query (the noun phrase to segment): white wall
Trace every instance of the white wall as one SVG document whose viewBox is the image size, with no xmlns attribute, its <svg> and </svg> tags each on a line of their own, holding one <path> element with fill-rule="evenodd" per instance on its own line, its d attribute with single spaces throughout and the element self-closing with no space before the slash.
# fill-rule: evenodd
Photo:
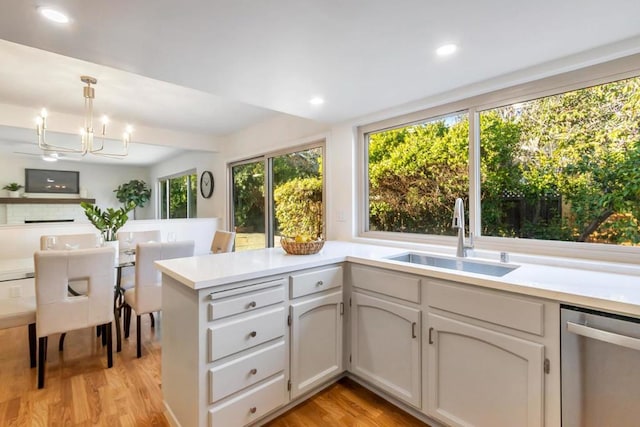
<svg viewBox="0 0 640 427">
<path fill-rule="evenodd" d="M 96 204 L 102 208 L 112 207 L 116 208 L 121 206 L 116 197 L 114 191 L 119 185 L 134 179 L 141 179 L 148 183 L 150 182 L 149 169 L 144 167 L 138 167 L 91 164 L 84 162 L 59 161 L 54 163 L 46 162 L 37 157 L 3 154 L 0 158 L 0 188 L 12 181 L 24 185 L 25 173 L 24 168 L 80 171 L 80 187 L 88 189 L 88 198 L 96 198 Z M 144 208 L 136 208 L 136 214 L 137 219 L 153 218 L 153 211 L 148 205 Z M 6 222 L 6 205 L 0 205 L 0 224 Z"/>
<path fill-rule="evenodd" d="M 159 217 L 158 206 L 158 179 L 196 169 L 197 175 L 198 183 L 197 218 L 208 218 L 220 216 L 224 214 L 224 206 L 220 207 L 216 201 L 215 194 L 224 190 L 224 172 L 216 169 L 217 164 L 215 160 L 219 157 L 219 153 L 196 151 L 188 152 L 165 161 L 151 167 L 149 174 L 150 178 L 149 182 L 152 187 L 152 197 L 150 203 L 151 208 L 157 217 Z M 203 198 L 200 193 L 199 186 L 200 175 L 205 170 L 210 170 L 214 175 L 214 196 L 208 199 Z"/>
</svg>

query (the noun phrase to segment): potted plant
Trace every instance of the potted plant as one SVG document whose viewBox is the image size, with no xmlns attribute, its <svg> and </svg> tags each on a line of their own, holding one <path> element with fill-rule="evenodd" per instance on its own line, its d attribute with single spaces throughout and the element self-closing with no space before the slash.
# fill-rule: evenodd
<svg viewBox="0 0 640 427">
<path fill-rule="evenodd" d="M 136 206 L 132 203 L 119 209 L 109 208 L 102 210 L 98 206 L 85 202 L 81 202 L 80 204 L 90 222 L 99 230 L 104 241 L 103 246 L 112 246 L 115 250 L 115 265 L 119 265 L 119 243 L 117 239 L 116 232 L 128 221 L 128 213 Z"/>
<path fill-rule="evenodd" d="M 128 214 L 135 206 L 132 202 L 124 207 L 116 209 L 112 208 L 108 208 L 104 210 L 93 204 L 85 202 L 81 202 L 80 204 L 89 220 L 100 232 L 106 242 L 117 241 L 116 234 L 119 229 L 128 221 Z"/>
<path fill-rule="evenodd" d="M 151 190 L 144 180 L 132 180 L 127 183 L 119 185 L 115 191 L 117 199 L 126 206 L 134 202 L 134 220 L 136 216 L 135 207 L 144 207 L 149 200 L 151 195 Z"/>
<path fill-rule="evenodd" d="M 4 186 L 3 189 L 9 191 L 9 197 L 16 198 L 20 196 L 20 192 L 19 190 L 24 187 L 23 186 L 18 184 L 14 182 Z"/>
</svg>

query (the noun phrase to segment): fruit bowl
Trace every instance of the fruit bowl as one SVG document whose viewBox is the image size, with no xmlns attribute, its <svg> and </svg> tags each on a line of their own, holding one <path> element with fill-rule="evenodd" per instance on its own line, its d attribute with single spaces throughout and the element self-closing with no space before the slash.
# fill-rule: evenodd
<svg viewBox="0 0 640 427">
<path fill-rule="evenodd" d="M 304 255 L 315 254 L 319 252 L 322 248 L 324 244 L 325 240 L 322 239 L 310 241 L 300 241 L 290 237 L 281 237 L 280 243 L 285 252 L 292 255 Z"/>
</svg>

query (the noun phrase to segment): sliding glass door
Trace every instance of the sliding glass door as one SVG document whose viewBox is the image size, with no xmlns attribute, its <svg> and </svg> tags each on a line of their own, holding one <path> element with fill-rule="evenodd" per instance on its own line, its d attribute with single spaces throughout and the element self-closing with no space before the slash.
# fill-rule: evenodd
<svg viewBox="0 0 640 427">
<path fill-rule="evenodd" d="M 319 143 L 291 151 L 272 153 L 262 157 L 232 164 L 230 168 L 232 187 L 232 211 L 233 226 L 236 232 L 236 251 L 269 247 L 279 247 L 281 236 L 287 236 L 313 239 L 324 236 L 324 187 L 322 170 L 323 144 Z"/>
<path fill-rule="evenodd" d="M 232 181 L 232 191 L 233 225 L 236 232 L 236 251 L 264 248 L 266 246 L 265 221 L 265 160 L 261 159 L 233 165 L 231 169 Z"/>
</svg>

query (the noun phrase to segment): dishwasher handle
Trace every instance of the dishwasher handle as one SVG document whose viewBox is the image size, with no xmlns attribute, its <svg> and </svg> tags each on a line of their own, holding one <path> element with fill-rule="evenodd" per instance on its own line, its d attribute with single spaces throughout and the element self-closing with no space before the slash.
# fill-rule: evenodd
<svg viewBox="0 0 640 427">
<path fill-rule="evenodd" d="M 575 334 L 594 339 L 640 351 L 640 339 L 610 332 L 571 322 L 567 322 L 567 330 Z"/>
</svg>

